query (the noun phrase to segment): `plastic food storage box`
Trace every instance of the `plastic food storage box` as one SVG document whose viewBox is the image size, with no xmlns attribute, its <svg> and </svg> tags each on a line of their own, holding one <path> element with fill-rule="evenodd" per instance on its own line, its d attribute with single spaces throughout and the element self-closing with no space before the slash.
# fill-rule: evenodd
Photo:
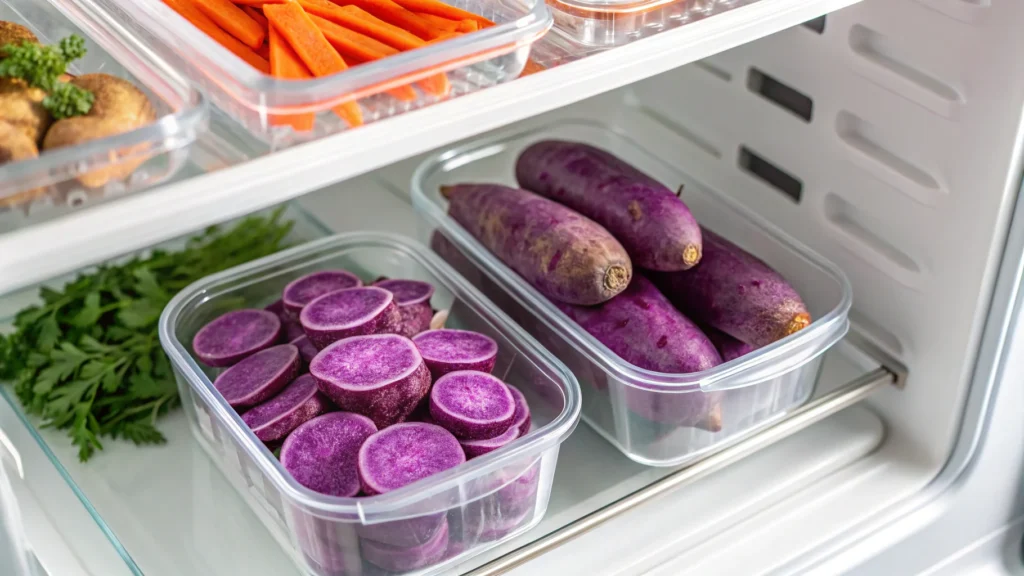
<svg viewBox="0 0 1024 576">
<path fill-rule="evenodd" d="M 411 240 L 389 235 L 354 233 L 331 237 L 291 249 L 201 280 L 178 294 L 166 308 L 160 320 L 160 340 L 174 367 L 183 404 L 195 437 L 299 565 L 311 574 L 336 576 L 379 573 L 378 569 L 361 557 L 360 537 L 388 532 L 390 541 L 420 541 L 422 529 L 446 518 L 449 542 L 444 553 L 416 574 L 435 574 L 534 526 L 546 511 L 560 443 L 566 439 L 576 425 L 580 408 L 579 387 L 570 371 L 439 258 Z M 211 385 L 216 370 L 201 366 L 189 351 L 192 338 L 203 325 L 229 309 L 267 305 L 278 298 L 288 281 L 318 269 L 345 268 L 369 282 L 381 276 L 426 280 L 437 288 L 431 302 L 435 308 L 449 310 L 447 326 L 470 329 L 487 334 L 500 345 L 494 374 L 523 391 L 532 411 L 532 431 L 506 447 L 392 492 L 366 498 L 342 498 L 320 495 L 298 484 Z"/>
<path fill-rule="evenodd" d="M 841 271 L 735 202 L 697 184 L 673 166 L 659 159 L 621 132 L 587 120 L 568 120 L 527 132 L 494 137 L 455 148 L 426 160 L 416 171 L 412 188 L 413 204 L 421 216 L 423 237 L 436 249 L 575 372 L 583 392 L 583 419 L 631 459 L 648 465 L 667 466 L 691 462 L 737 437 L 772 422 L 807 400 L 813 391 L 823 353 L 846 334 L 852 289 Z M 514 165 L 519 154 L 526 146 L 543 139 L 575 140 L 603 148 L 671 187 L 685 185 L 683 199 L 701 223 L 767 262 L 791 282 L 804 299 L 815 321 L 806 329 L 745 356 L 703 372 L 686 374 L 665 374 L 645 370 L 629 364 L 583 330 L 485 248 L 446 213 L 446 202 L 439 193 L 440 185 L 464 182 L 497 182 L 515 186 Z M 693 405 L 694 394 L 707 395 L 710 423 L 705 430 L 672 422 L 673 406 Z M 654 413 L 661 414 L 656 421 L 644 416 Z"/>
<path fill-rule="evenodd" d="M 587 46 L 602 47 L 617 46 L 742 5 L 751 3 L 758 0 L 547 0 L 553 14 L 556 31 L 573 41 Z"/>
<path fill-rule="evenodd" d="M 73 33 L 86 39 L 87 55 L 73 63 L 69 72 L 78 75 L 91 72 L 102 72 L 130 80 L 148 95 L 157 112 L 157 121 L 131 131 L 95 140 L 75 146 L 41 152 L 38 158 L 0 165 L 0 233 L 59 215 L 84 202 L 135 191 L 155 185 L 175 173 L 186 162 L 189 146 L 206 126 L 208 110 L 205 100 L 189 82 L 127 34 L 120 24 L 97 10 L 91 1 L 0 0 L 0 20 L 15 22 L 31 29 L 43 44 L 53 44 Z M 110 175 L 110 180 L 100 187 L 91 187 L 97 174 Z M 83 183 L 78 179 L 86 175 L 94 176 Z"/>
<path fill-rule="evenodd" d="M 247 128 L 254 136 L 278 148 L 346 129 L 347 125 L 330 112 L 330 108 L 346 101 L 358 99 L 366 123 L 429 104 L 441 99 L 413 86 L 417 93 L 416 101 L 402 102 L 382 92 L 388 89 L 409 84 L 438 73 L 447 72 L 451 86 L 451 97 L 517 78 L 527 62 L 532 44 L 552 26 L 552 17 L 543 0 L 456 0 L 448 3 L 492 20 L 495 25 L 469 34 L 352 67 L 335 75 L 301 81 L 283 80 L 261 73 L 223 47 L 159 0 L 93 0 L 182 69 L 209 94 L 214 103 Z M 274 114 L 318 112 L 314 131 L 300 132 L 271 122 Z"/>
</svg>

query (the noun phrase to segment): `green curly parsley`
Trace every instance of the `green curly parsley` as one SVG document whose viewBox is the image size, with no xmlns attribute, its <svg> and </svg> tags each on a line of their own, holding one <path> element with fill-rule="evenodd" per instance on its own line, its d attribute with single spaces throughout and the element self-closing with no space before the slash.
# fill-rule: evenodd
<svg viewBox="0 0 1024 576">
<path fill-rule="evenodd" d="M 17 44 L 10 43 L 0 46 L 0 54 L 5 55 L 0 62 L 0 77 L 17 78 L 48 93 L 42 105 L 55 119 L 59 119 L 86 114 L 90 111 L 94 101 L 94 95 L 90 92 L 72 84 L 61 81 L 60 77 L 66 73 L 68 65 L 86 54 L 85 40 L 79 36 L 72 35 L 63 39 L 55 46 L 48 46 L 25 40 Z"/>
</svg>

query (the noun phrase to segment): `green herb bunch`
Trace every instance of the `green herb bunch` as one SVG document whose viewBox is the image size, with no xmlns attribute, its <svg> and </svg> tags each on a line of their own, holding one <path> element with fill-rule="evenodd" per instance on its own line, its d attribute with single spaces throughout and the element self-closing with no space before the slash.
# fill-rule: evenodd
<svg viewBox="0 0 1024 576">
<path fill-rule="evenodd" d="M 280 250 L 293 224 L 281 221 L 281 208 L 268 217 L 250 216 L 223 234 L 216 226 L 189 240 L 182 251 L 156 250 L 118 265 L 106 265 L 81 275 L 59 290 L 44 288 L 39 292 L 43 304 L 19 311 L 14 322 L 15 332 L 7 336 L 0 335 L 0 380 L 13 382 L 15 394 L 29 413 L 43 418 L 44 426 L 67 430 L 83 462 L 102 449 L 101 437 L 123 438 L 138 444 L 163 443 L 165 439 L 155 426 L 156 419 L 179 404 L 173 372 L 158 340 L 158 319 L 164 307 L 178 291 L 202 277 Z"/>
<path fill-rule="evenodd" d="M 60 77 L 66 73 L 68 65 L 86 54 L 85 41 L 80 36 L 72 35 L 63 39 L 55 46 L 26 41 L 4 44 L 0 49 L 3 58 L 0 62 L 0 76 L 21 79 L 31 86 L 41 89 L 47 93 L 42 105 L 55 119 L 59 119 L 86 114 L 90 111 L 94 101 L 94 95 L 90 92 L 72 84 L 61 81 Z"/>
</svg>

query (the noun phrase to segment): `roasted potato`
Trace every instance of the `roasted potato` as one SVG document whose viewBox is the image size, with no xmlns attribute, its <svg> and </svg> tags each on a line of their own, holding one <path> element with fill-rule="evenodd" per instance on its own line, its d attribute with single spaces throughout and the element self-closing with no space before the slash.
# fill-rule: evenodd
<svg viewBox="0 0 1024 576">
<path fill-rule="evenodd" d="M 37 37 L 26 27 L 16 23 L 5 21 L 0 21 L 0 45 L 11 43 L 16 44 L 25 41 L 34 43 L 38 43 Z M 0 52 L 0 58 L 6 55 L 2 52 Z"/>
<path fill-rule="evenodd" d="M 25 135 L 22 129 L 0 119 L 0 165 L 21 160 L 34 158 L 38 156 L 38 150 L 35 142 Z M 44 194 L 46 189 L 38 188 L 23 191 L 7 196 L 0 196 L 0 210 L 24 204 Z"/>
</svg>

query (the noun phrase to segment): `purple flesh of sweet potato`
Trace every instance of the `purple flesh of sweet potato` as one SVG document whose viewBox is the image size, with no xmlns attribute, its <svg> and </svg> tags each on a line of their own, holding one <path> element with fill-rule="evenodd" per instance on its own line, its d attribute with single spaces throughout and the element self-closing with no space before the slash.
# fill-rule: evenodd
<svg viewBox="0 0 1024 576">
<path fill-rule="evenodd" d="M 310 372 L 317 382 L 319 389 L 342 409 L 366 415 L 381 429 L 403 420 L 427 394 L 430 388 L 429 371 L 411 340 L 394 334 L 351 337 L 337 342 L 320 351 L 310 364 Z"/>
<path fill-rule="evenodd" d="M 396 333 L 400 320 L 400 316 L 392 294 L 385 289 L 374 287 L 359 287 L 332 292 L 309 302 L 300 314 L 300 321 L 306 334 L 314 345 L 321 350 L 331 343 L 348 337 L 371 334 Z"/>
<path fill-rule="evenodd" d="M 525 397 L 519 389 L 511 385 L 506 384 L 513 397 L 516 406 L 515 415 L 513 419 L 512 427 L 517 429 L 520 437 L 525 435 L 529 432 L 531 425 L 531 417 L 530 410 Z"/>
<path fill-rule="evenodd" d="M 214 382 L 214 386 L 231 406 L 235 408 L 251 407 L 270 399 L 297 377 L 300 365 L 299 349 L 289 344 L 282 344 L 260 351 L 239 362 L 219 375 Z"/>
<path fill-rule="evenodd" d="M 259 351 L 268 348 L 276 343 L 281 333 L 281 323 L 278 317 L 271 312 L 255 309 L 244 309 L 225 313 L 204 326 L 194 336 L 192 344 L 195 354 L 204 364 L 214 367 L 223 367 L 230 366 Z"/>
<path fill-rule="evenodd" d="M 242 415 L 242 419 L 261 441 L 270 442 L 282 439 L 301 424 L 329 411 L 332 407 L 328 399 L 320 393 L 312 376 L 305 374 L 298 377 L 278 394 L 265 402 L 254 407 Z"/>
<path fill-rule="evenodd" d="M 622 243 L 636 266 L 653 270 L 676 271 L 689 269 L 700 260 L 702 241 L 700 227 L 687 206 L 667 187 L 606 151 L 581 143 L 549 140 L 535 143 L 522 152 L 516 163 L 516 177 L 520 186 L 563 204 L 602 225 Z"/>
<path fill-rule="evenodd" d="M 422 544 L 410 547 L 400 547 L 365 539 L 361 541 L 361 551 L 365 560 L 383 569 L 395 572 L 405 572 L 425 567 L 435 563 L 442 559 L 448 546 L 449 536 L 449 528 L 442 514 L 440 528 L 436 531 L 432 538 Z"/>
<path fill-rule="evenodd" d="M 305 275 L 289 283 L 283 290 L 282 301 L 285 312 L 294 319 L 298 317 L 302 309 L 316 298 L 334 291 L 362 286 L 361 280 L 353 274 L 344 270 L 324 270 Z"/>
<path fill-rule="evenodd" d="M 562 302 L 581 305 L 595 305 L 609 300 L 627 287 L 632 276 L 632 264 L 624 248 L 610 233 L 598 224 L 566 207 L 530 192 L 493 184 L 462 184 L 442 188 L 442 193 L 449 199 L 449 214 L 496 256 L 546 296 Z"/>
<path fill-rule="evenodd" d="M 459 440 L 468 458 L 469 459 L 485 454 L 503 447 L 509 444 L 520 436 L 520 430 L 516 427 L 510 426 L 505 432 L 492 438 L 471 440 Z"/>
<path fill-rule="evenodd" d="M 309 341 L 308 337 L 303 334 L 296 338 L 289 343 L 297 347 L 304 362 L 308 365 L 319 352 L 319 350 Z"/>
<path fill-rule="evenodd" d="M 464 370 L 471 370 L 490 373 L 493 369 L 497 358 L 498 347 L 495 341 L 489 337 L 476 332 L 451 329 L 429 330 L 418 335 L 412 339 L 423 357 L 435 380 L 450 372 Z"/>
<path fill-rule="evenodd" d="M 805 328 L 811 323 L 811 317 L 800 296 L 785 279 L 765 263 L 710 230 L 704 229 L 704 255 L 699 265 L 685 272 L 652 274 L 652 279 L 678 308 L 694 320 L 717 329 L 741 341 L 757 347 L 765 346 Z"/>
<path fill-rule="evenodd" d="M 449 432 L 440 426 L 424 423 L 401 423 L 389 427 L 371 436 L 359 450 L 358 469 L 362 490 L 368 495 L 386 493 L 461 464 L 465 462 L 465 455 L 457 439 Z"/>
<path fill-rule="evenodd" d="M 505 469 L 499 471 L 493 475 L 493 480 L 499 488 L 492 494 L 468 504 L 461 510 L 462 514 L 449 514 L 449 524 L 453 524 L 452 517 L 454 516 L 462 522 L 453 522 L 457 527 L 461 527 L 461 532 L 455 532 L 463 541 L 484 542 L 496 540 L 505 536 L 526 524 L 536 505 L 537 495 L 540 482 L 540 461 L 521 471 Z"/>
<path fill-rule="evenodd" d="M 282 464 L 300 484 L 318 493 L 341 497 L 353 497 L 359 493 L 360 485 L 357 464 L 359 450 L 366 440 L 377 431 L 372 421 L 364 416 L 348 412 L 332 412 L 309 420 L 294 430 L 287 438 L 282 448 L 280 460 Z"/>
<path fill-rule="evenodd" d="M 720 354 L 698 326 L 677 310 L 646 277 L 638 274 L 625 292 L 601 306 L 589 308 L 556 304 L 563 312 L 613 352 L 629 363 L 647 370 L 671 374 L 700 372 L 721 364 Z M 718 429 L 721 423 L 719 396 L 698 391 L 683 393 L 659 392 L 641 388 L 627 387 L 627 402 L 634 412 L 654 422 Z"/>
<path fill-rule="evenodd" d="M 516 408 L 514 398 L 506 385 L 499 379 L 487 373 L 472 371 L 457 371 L 446 374 L 437 380 L 430 392 L 430 413 L 435 421 L 461 439 L 479 439 L 490 438 L 505 432 L 513 422 Z"/>
<path fill-rule="evenodd" d="M 435 289 L 430 283 L 414 280 L 386 279 L 374 283 L 374 286 L 386 289 L 393 294 L 401 317 L 398 333 L 410 338 L 419 333 L 429 328 L 433 312 L 430 301 Z"/>
<path fill-rule="evenodd" d="M 704 332 L 717 348 L 724 362 L 728 362 L 754 351 L 756 347 L 738 340 L 720 331 L 710 327 L 703 327 Z"/>
</svg>

